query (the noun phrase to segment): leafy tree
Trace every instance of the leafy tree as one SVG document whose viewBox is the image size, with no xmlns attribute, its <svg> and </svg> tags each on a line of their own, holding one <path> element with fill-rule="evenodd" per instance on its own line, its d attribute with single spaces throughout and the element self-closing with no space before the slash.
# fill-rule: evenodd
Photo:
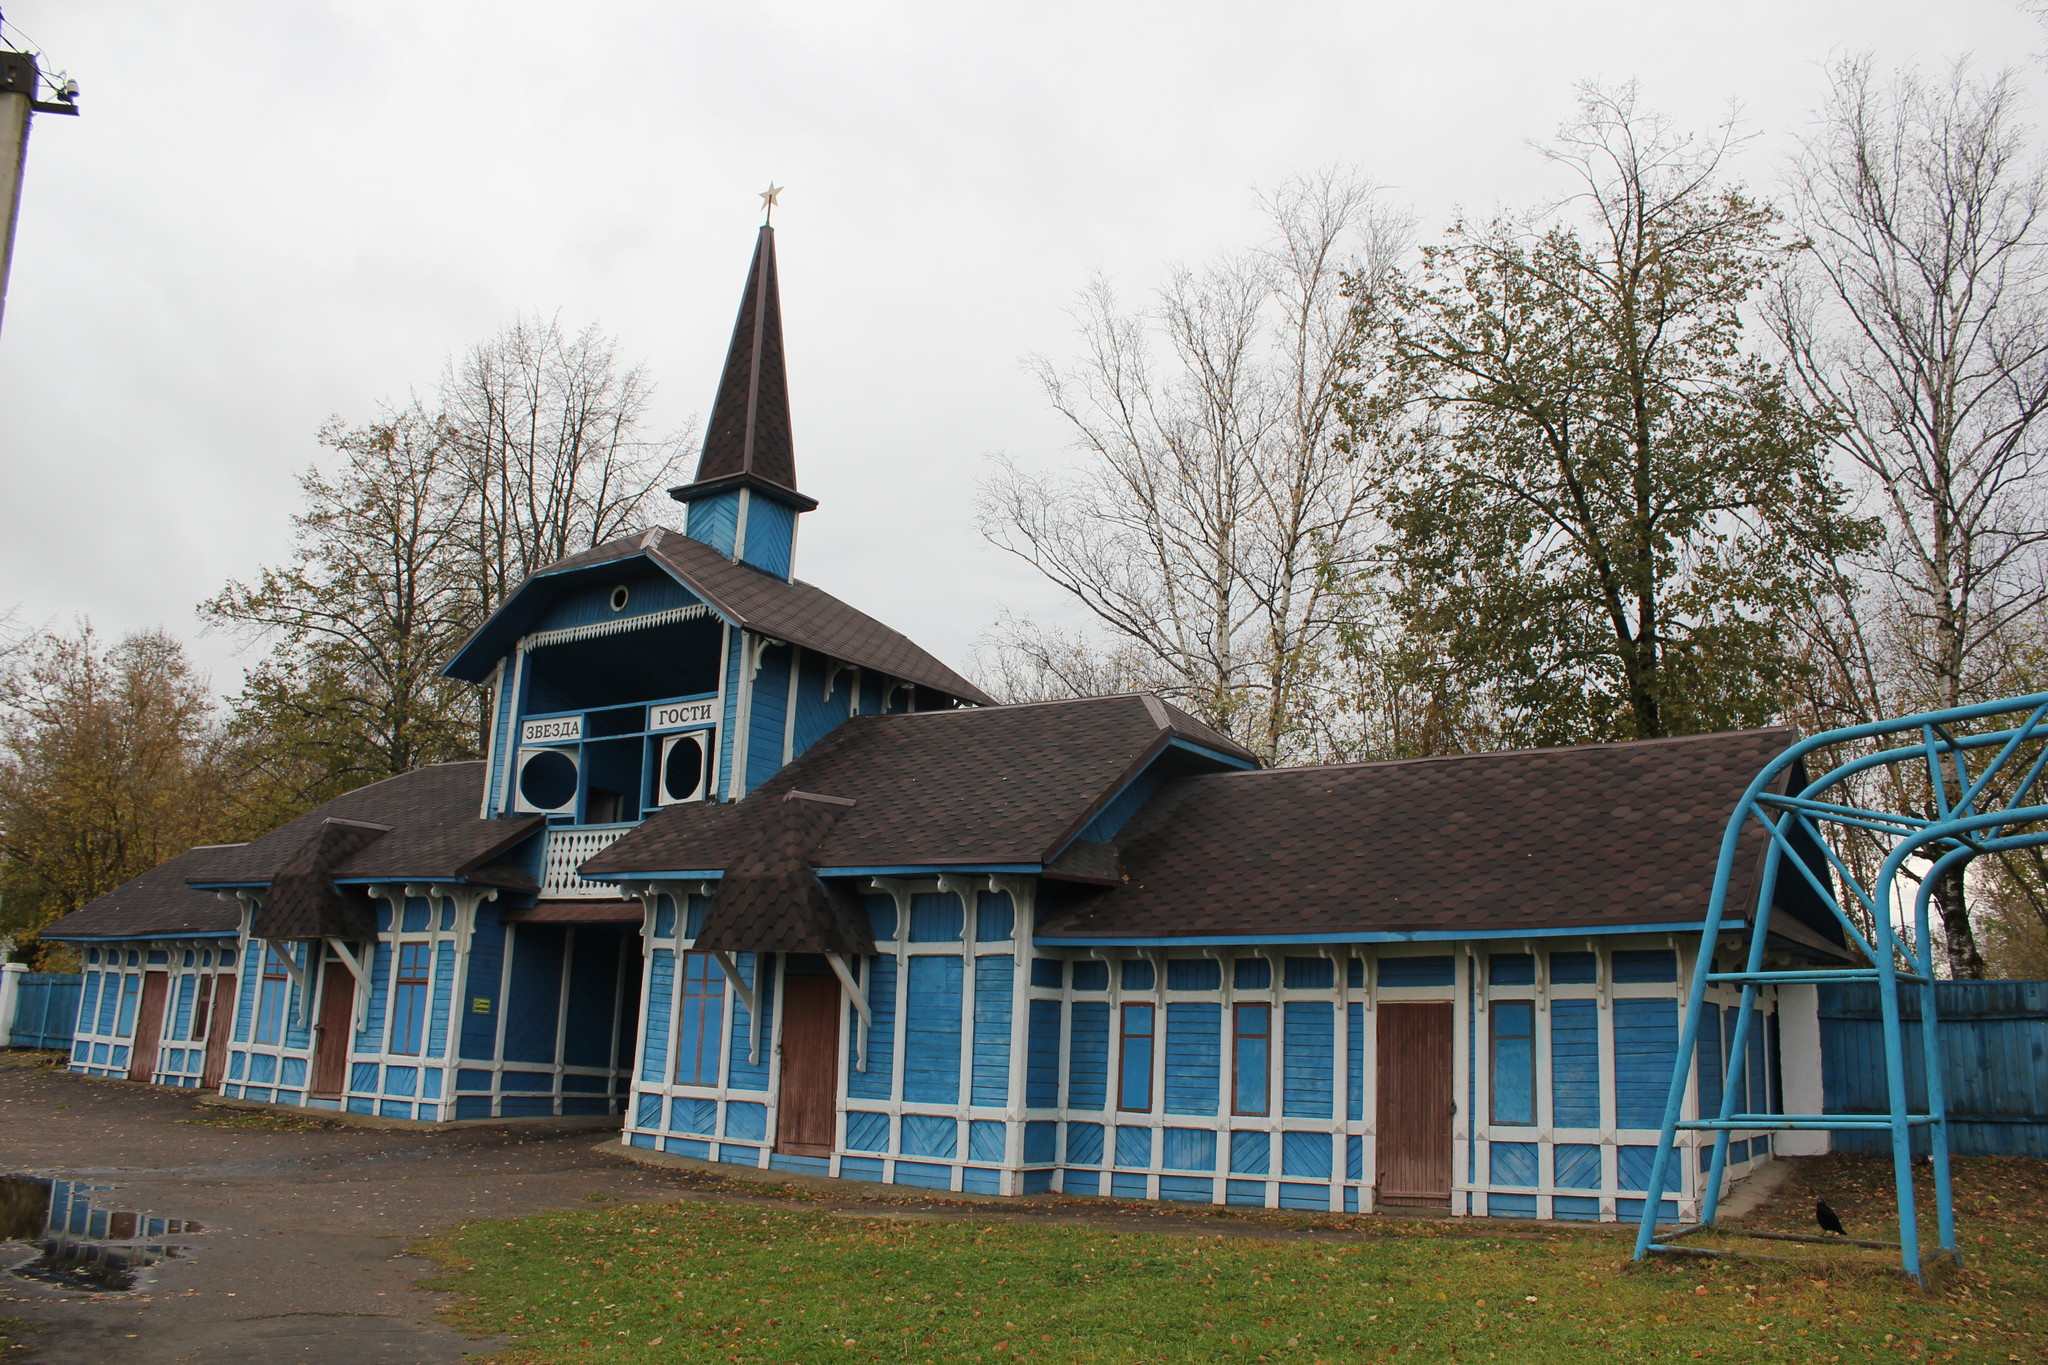
<svg viewBox="0 0 2048 1365">
<path fill-rule="evenodd" d="M 1383 317 L 1399 387 L 1352 406 L 1358 427 L 1383 420 L 1386 403 L 1407 402 L 1422 420 L 1413 440 L 1392 445 L 1381 505 L 1392 535 L 1379 564 L 1412 650 L 1491 708 L 1501 742 L 1540 745 L 1676 734 L 1765 723 L 1779 714 L 1786 677 L 1785 613 L 1812 598 L 1837 553 L 1866 544 L 1868 529 L 1842 513 L 1844 496 L 1824 462 L 1828 427 L 1792 402 L 1782 372 L 1744 349 L 1743 310 L 1783 257 L 1774 211 L 1719 175 L 1733 132 L 1697 140 L 1638 105 L 1636 89 L 1582 87 L 1580 116 L 1545 155 L 1578 182 L 1563 211 L 1455 225 L 1446 240 L 1424 248 L 1419 273 L 1391 290 Z"/>
<path fill-rule="evenodd" d="M 233 582 L 200 609 L 207 620 L 271 642 L 271 652 L 252 669 L 234 705 L 233 730 L 253 758 L 262 800 L 280 819 L 353 787 L 431 763 L 475 756 L 479 728 L 477 704 L 464 685 L 441 676 L 440 666 L 481 617 L 461 546 L 462 471 L 448 424 L 414 406 L 359 429 L 330 423 L 320 438 L 342 461 L 331 475 L 314 467 L 299 478 L 306 505 L 294 518 L 297 545 L 290 564 L 265 570 L 252 584 Z"/>
<path fill-rule="evenodd" d="M 178 640 L 158 630 L 132 634 L 109 646 L 84 624 L 73 633 L 31 636 L 0 680 L 0 936 L 15 937 L 32 963 L 63 951 L 32 939 L 41 927 L 192 845 L 234 837 L 238 813 L 229 798 L 231 772 L 206 678 L 196 673 Z"/>
</svg>

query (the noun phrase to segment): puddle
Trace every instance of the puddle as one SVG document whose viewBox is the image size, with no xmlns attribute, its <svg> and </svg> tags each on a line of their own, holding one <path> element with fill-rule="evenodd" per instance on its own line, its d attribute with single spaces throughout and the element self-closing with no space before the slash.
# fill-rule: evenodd
<svg viewBox="0 0 2048 1365">
<path fill-rule="evenodd" d="M 183 1255 L 182 1237 L 204 1230 L 197 1222 L 158 1216 L 148 1211 L 113 1207 L 101 1198 L 108 1187 L 28 1176 L 0 1176 L 0 1242 L 20 1242 L 39 1254 L 10 1270 L 13 1275 L 58 1287 L 82 1291 L 117 1292 L 135 1289 L 153 1264 Z"/>
</svg>

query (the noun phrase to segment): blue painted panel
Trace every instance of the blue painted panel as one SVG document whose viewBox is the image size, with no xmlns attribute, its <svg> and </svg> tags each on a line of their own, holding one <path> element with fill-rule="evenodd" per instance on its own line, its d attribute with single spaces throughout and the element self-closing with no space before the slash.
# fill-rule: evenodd
<svg viewBox="0 0 2048 1365">
<path fill-rule="evenodd" d="M 747 759 L 746 789 L 750 791 L 773 776 L 781 767 L 789 697 L 790 647 L 782 646 L 763 650 L 751 691 Z"/>
<path fill-rule="evenodd" d="M 307 1061 L 304 1057 L 287 1057 L 281 1058 L 279 1080 L 282 1085 L 298 1088 L 303 1088 L 306 1079 Z"/>
<path fill-rule="evenodd" d="M 511 967 L 505 1005 L 504 1061 L 551 1064 L 558 1060 L 558 1034 L 566 931 L 559 925 L 521 923 L 512 934 Z"/>
<path fill-rule="evenodd" d="M 1015 909 L 1009 891 L 985 893 L 979 894 L 976 915 L 976 939 L 982 942 L 996 942 L 1010 940 L 1015 934 Z"/>
<path fill-rule="evenodd" d="M 406 933 L 416 933 L 425 931 L 428 927 L 430 908 L 424 897 L 406 897 L 403 902 L 400 930 Z"/>
<path fill-rule="evenodd" d="M 1001 1193 L 1002 1171 L 972 1167 L 963 1167 L 961 1173 L 961 1190 L 968 1193 L 995 1194 Z"/>
<path fill-rule="evenodd" d="M 899 1160 L 895 1163 L 892 1178 L 894 1184 L 942 1190 L 949 1190 L 952 1186 L 952 1168 L 944 1165 Z"/>
<path fill-rule="evenodd" d="M 1104 1147 L 1104 1125 L 1099 1123 L 1071 1122 L 1067 1124 L 1065 1162 L 1076 1165 L 1094 1165 L 1102 1162 Z"/>
<path fill-rule="evenodd" d="M 1137 1199 L 1148 1198 L 1149 1175 L 1141 1174 L 1131 1174 L 1112 1172 L 1109 1179 L 1110 1196 L 1114 1198 Z"/>
<path fill-rule="evenodd" d="M 1234 963 L 1233 980 L 1235 989 L 1242 991 L 1262 991 L 1268 989 L 1271 983 L 1271 965 L 1266 959 L 1257 957 L 1237 958 Z"/>
<path fill-rule="evenodd" d="M 415 1097 L 418 1087 L 419 1068 L 412 1066 L 390 1066 L 385 1069 L 383 1093 L 403 1097 Z M 291 1077 L 283 1077 L 285 1084 L 293 1084 Z"/>
<path fill-rule="evenodd" d="M 958 1121 L 950 1117 L 905 1113 L 902 1117 L 899 1150 L 906 1155 L 951 1158 L 956 1155 L 958 1142 Z"/>
<path fill-rule="evenodd" d="M 1626 1129 L 1660 1128 L 1676 1056 L 1678 1024 L 1676 1001 L 1667 999 L 1624 999 L 1613 1002 L 1616 1126 Z"/>
<path fill-rule="evenodd" d="M 141 976 L 136 974 L 123 975 L 118 1019 L 116 1029 L 117 1035 L 124 1038 L 133 1036 L 141 984 Z"/>
<path fill-rule="evenodd" d="M 675 1154 L 707 1161 L 711 1159 L 712 1145 L 709 1141 L 675 1137 L 667 1137 L 662 1140 L 662 1150 Z M 636 1145 L 642 1145 L 637 1140 L 636 1134 Z"/>
<path fill-rule="evenodd" d="M 982 1162 L 1001 1162 L 1006 1160 L 1007 1126 L 1004 1122 L 989 1120 L 972 1120 L 969 1124 L 969 1159 Z"/>
<path fill-rule="evenodd" d="M 738 518 L 739 490 L 729 490 L 693 500 L 688 506 L 686 535 L 710 546 L 729 557 L 733 557 Z"/>
<path fill-rule="evenodd" d="M 1180 1128 L 1168 1127 L 1163 1130 L 1161 1164 L 1164 1168 L 1187 1171 L 1215 1171 L 1217 1153 L 1216 1132 L 1212 1129 Z"/>
<path fill-rule="evenodd" d="M 733 792 L 732 767 L 735 744 L 732 738 L 739 733 L 739 683 L 745 647 L 745 633 L 725 624 L 721 629 L 724 655 L 723 690 L 723 704 L 718 734 L 722 737 L 717 746 L 718 773 L 716 794 L 724 798 Z"/>
<path fill-rule="evenodd" d="M 840 1178 L 881 1183 L 884 1178 L 884 1162 L 876 1158 L 843 1157 L 840 1161 Z"/>
<path fill-rule="evenodd" d="M 1132 1167 L 1143 1168 L 1152 1165 L 1152 1128 L 1130 1125 L 1116 1127 L 1114 1164 L 1120 1167 Z"/>
<path fill-rule="evenodd" d="M 1064 984 L 1064 963 L 1057 959 L 1033 958 L 1030 967 L 1031 979 L 1030 984 L 1037 988 L 1060 989 Z"/>
<path fill-rule="evenodd" d="M 867 1071 L 855 1070 L 850 1059 L 847 1077 L 847 1094 L 852 1099 L 891 1100 L 895 1059 L 895 1020 L 897 1000 L 897 962 L 892 956 L 877 956 L 865 960 L 866 983 L 872 1017 L 872 1028 L 868 1031 L 863 1052 L 867 1065 Z M 848 1005 L 847 1024 L 850 1031 L 860 1027 L 859 1016 Z"/>
<path fill-rule="evenodd" d="M 1445 986 L 1453 984 L 1455 979 L 1454 960 L 1451 955 L 1382 957 L 1379 962 L 1379 984 L 1388 987 L 1429 986 Z"/>
<path fill-rule="evenodd" d="M 1557 1143 L 1553 1149 L 1554 1185 L 1561 1188 L 1598 1189 L 1601 1184 L 1602 1167 L 1601 1148 L 1598 1144 Z"/>
<path fill-rule="evenodd" d="M 1332 1079 L 1334 1036 L 1334 1008 L 1331 1001 L 1290 1001 L 1284 1005 L 1284 1038 L 1282 1114 L 1292 1117 L 1330 1118 L 1333 1114 Z"/>
<path fill-rule="evenodd" d="M 1286 1132 L 1281 1135 L 1282 1174 L 1289 1176 L 1327 1178 L 1332 1174 L 1332 1135 L 1326 1132 Z"/>
<path fill-rule="evenodd" d="M 1702 1009 L 1696 1046 L 1698 1074 L 1698 1115 L 1705 1117 L 1718 1114 L 1721 1106 L 1725 1073 L 1725 1053 L 1722 1035 L 1720 1010 L 1709 1004 Z"/>
<path fill-rule="evenodd" d="M 658 1094 L 643 1092 L 637 1096 L 635 1112 L 635 1123 L 638 1127 L 651 1128 L 659 1125 L 662 1102 L 662 1097 Z"/>
<path fill-rule="evenodd" d="M 1152 962 L 1144 959 L 1126 958 L 1121 961 L 1120 980 L 1122 990 L 1129 992 L 1147 992 L 1153 990 L 1156 980 L 1156 973 Z"/>
<path fill-rule="evenodd" d="M 964 914 L 959 896 L 951 893 L 917 893 L 911 899 L 909 942 L 957 942 L 962 941 Z"/>
<path fill-rule="evenodd" d="M 259 1083 L 267 1083 L 275 1080 L 277 1059 L 274 1055 L 266 1053 L 257 1053 L 250 1056 L 249 1080 Z"/>
<path fill-rule="evenodd" d="M 1073 990 L 1078 991 L 1106 991 L 1108 987 L 1108 963 L 1098 960 L 1078 961 L 1073 964 Z"/>
<path fill-rule="evenodd" d="M 353 1047 L 355 1052 L 374 1053 L 384 1051 L 383 1036 L 389 1001 L 390 967 L 393 945 L 380 940 L 374 945 L 369 966 L 370 979 L 368 996 Z"/>
<path fill-rule="evenodd" d="M 1598 1197 L 1558 1196 L 1552 1199 L 1552 1215 L 1555 1220 L 1576 1221 L 1598 1221 L 1600 1212 Z"/>
<path fill-rule="evenodd" d="M 551 1092 L 555 1087 L 555 1079 L 552 1073 L 537 1071 L 504 1071 L 499 1074 L 499 1087 L 501 1091 L 538 1092 Z"/>
<path fill-rule="evenodd" d="M 1489 1177 L 1492 1184 L 1515 1186 L 1534 1186 L 1539 1183 L 1537 1169 L 1538 1144 L 1534 1143 L 1506 1142 L 1490 1142 L 1489 1147 Z"/>
<path fill-rule="evenodd" d="M 563 1060 L 568 1066 L 609 1067 L 612 1060 L 613 1034 L 618 1008 L 618 994 L 621 946 L 633 941 L 619 934 L 579 928 L 571 937 L 567 1014 L 563 1042 Z"/>
<path fill-rule="evenodd" d="M 1014 975 L 1014 961 L 1008 954 L 992 954 L 975 958 L 974 1031 L 970 1104 L 1000 1108 L 1009 1104 L 1009 1073 Z M 1051 1069 L 1056 1080 L 1056 1063 Z"/>
<path fill-rule="evenodd" d="M 1616 950 L 1611 955 L 1612 980 L 1618 984 L 1674 983 L 1677 978 L 1677 959 L 1674 950 Z"/>
<path fill-rule="evenodd" d="M 1361 1003 L 1354 1002 L 1349 1005 L 1348 1034 L 1347 1078 L 1348 1082 L 1346 1106 L 1347 1117 L 1353 1121 L 1362 1121 L 1364 1105 L 1363 1063 L 1365 1047 L 1364 1010 Z"/>
<path fill-rule="evenodd" d="M 953 955 L 918 955 L 908 959 L 906 1006 L 903 1097 L 907 1102 L 953 1104 L 959 1101 L 960 1065 L 962 959 Z"/>
<path fill-rule="evenodd" d="M 1363 1180 L 1363 1137 L 1353 1135 L 1346 1138 L 1346 1180 Z"/>
<path fill-rule="evenodd" d="M 171 1012 L 170 1025 L 167 1035 L 170 1039 L 183 1040 L 190 1038 L 193 1007 L 196 996 L 197 976 L 191 973 L 182 973 L 177 978 Z M 0 1024 L 11 1026 L 13 1021 L 0 1021 Z"/>
<path fill-rule="evenodd" d="M 716 1134 L 717 1102 L 708 1098 L 678 1097 L 671 1101 L 668 1127 L 674 1131 L 708 1136 Z"/>
<path fill-rule="evenodd" d="M 458 1069 L 456 1085 L 458 1090 L 473 1091 L 489 1091 L 493 1086 L 492 1072 L 473 1069 Z"/>
<path fill-rule="evenodd" d="M 1618 1148 L 1618 1187 L 1625 1190 L 1644 1190 L 1647 1186 L 1656 1151 L 1655 1145 L 1623 1145 Z"/>
<path fill-rule="evenodd" d="M 846 1146 L 848 1150 L 864 1152 L 884 1152 L 888 1150 L 890 1119 L 889 1114 L 873 1111 L 849 1110 L 846 1115 Z"/>
<path fill-rule="evenodd" d="M 685 922 L 681 936 L 693 940 L 701 934 L 704 919 L 708 911 L 710 897 L 693 894 L 685 897 Z"/>
<path fill-rule="evenodd" d="M 1588 951 L 1554 951 L 1549 954 L 1549 976 L 1551 984 L 1596 984 L 1598 979 L 1598 959 L 1595 953 Z"/>
<path fill-rule="evenodd" d="M 612 1077 L 595 1075 L 564 1074 L 560 1079 L 561 1088 L 566 1092 L 603 1095 L 609 1094 L 613 1087 Z"/>
<path fill-rule="evenodd" d="M 1534 956 L 1527 954 L 1492 954 L 1488 960 L 1489 982 L 1494 985 L 1528 985 L 1534 983 Z"/>
<path fill-rule="evenodd" d="M 825 679 L 834 662 L 811 650 L 805 650 L 800 658 L 796 709 L 793 718 L 794 734 L 793 753 L 801 754 L 843 721 L 848 716 L 850 691 L 847 677 L 836 678 L 834 691 L 828 696 L 825 691 Z"/>
<path fill-rule="evenodd" d="M 1101 1171 L 1086 1171 L 1068 1170 L 1062 1172 L 1062 1191 L 1068 1195 L 1098 1196 L 1101 1188 Z"/>
<path fill-rule="evenodd" d="M 1032 1000 L 1029 1006 L 1025 1105 L 1032 1108 L 1052 1108 L 1058 1105 L 1058 1069 L 1061 1005 L 1055 1000 Z M 1085 1108 L 1101 1108 L 1099 1099 L 1095 1104 L 1077 1106 Z"/>
<path fill-rule="evenodd" d="M 1026 1123 L 1023 1145 L 1023 1159 L 1028 1163 L 1051 1163 L 1055 1158 L 1058 1123 L 1051 1121 L 1031 1121 Z"/>
<path fill-rule="evenodd" d="M 441 1096 L 444 1075 L 444 1071 L 438 1068 L 423 1069 L 421 1095 L 426 1098 L 438 1100 Z"/>
<path fill-rule="evenodd" d="M 675 897 L 664 894 L 656 897 L 652 936 L 657 939 L 670 939 L 675 937 L 676 925 Z"/>
<path fill-rule="evenodd" d="M 427 1057 L 446 1057 L 450 1018 L 453 1007 L 457 954 L 455 943 L 443 942 L 437 945 L 429 1017 Z"/>
<path fill-rule="evenodd" d="M 670 1040 L 673 1004 L 675 996 L 675 951 L 665 948 L 654 948 L 650 959 L 647 997 L 642 1008 L 644 1033 L 641 1040 L 639 1076 L 642 1081 L 659 1081 L 665 1078 Z"/>
<path fill-rule="evenodd" d="M 75 1033 L 88 1035 L 100 1032 L 97 1026 L 97 1014 L 102 974 L 98 971 L 87 971 L 83 976 L 77 1019 L 74 1029 Z"/>
<path fill-rule="evenodd" d="M 716 1161 L 725 1164 L 734 1164 L 749 1167 L 758 1167 L 760 1149 L 755 1147 L 722 1143 L 717 1145 Z"/>
<path fill-rule="evenodd" d="M 1551 1049 L 1552 1123 L 1560 1128 L 1599 1128 L 1601 1124 L 1601 1062 L 1599 1051 L 1597 1004 L 1590 1000 L 1554 1000 L 1548 1010 Z"/>
<path fill-rule="evenodd" d="M 1269 1005 L 1239 1003 L 1233 1007 L 1233 1112 L 1240 1114 L 1265 1114 L 1270 1112 L 1272 1047 L 1272 1011 Z"/>
<path fill-rule="evenodd" d="M 1221 1066 L 1221 1008 L 1219 1004 L 1176 1002 L 1166 1006 L 1165 1111 L 1170 1114 L 1213 1115 L 1218 1112 Z"/>
<path fill-rule="evenodd" d="M 102 978 L 103 988 L 100 995 L 97 1019 L 91 1032 L 101 1036 L 108 1036 L 114 1033 L 122 982 L 127 978 L 109 971 Z M 237 1033 L 238 1040 L 245 1039 L 246 1033 Z M 252 985 L 256 974 L 250 973 Z"/>
<path fill-rule="evenodd" d="M 740 558 L 780 578 L 790 578 L 796 514 L 789 506 L 755 492 L 751 492 L 748 499 L 746 537 Z"/>
<path fill-rule="evenodd" d="M 1288 957 L 1283 960 L 1284 973 L 1283 982 L 1287 989 L 1331 989 L 1335 983 L 1334 963 L 1329 959 L 1318 957 Z"/>
<path fill-rule="evenodd" d="M 1767 1017 L 1759 1009 L 1750 1020 L 1745 1045 L 1744 1083 L 1748 1107 L 1744 1112 L 1761 1113 L 1770 1111 L 1769 1063 L 1766 1057 L 1765 1046 L 1768 1029 Z"/>
<path fill-rule="evenodd" d="M 1256 1181 L 1231 1180 L 1226 1182 L 1226 1203 L 1233 1205 L 1263 1207 L 1266 1201 L 1267 1187 L 1265 1182 Z"/>
<path fill-rule="evenodd" d="M 458 1003 L 458 1012 L 462 1020 L 459 1055 L 464 1059 L 489 1060 L 496 1058 L 496 1034 L 504 950 L 505 930 L 494 907 L 480 904 L 477 908 L 469 955 L 469 968 L 464 995 Z M 485 1006 L 480 1013 L 476 1007 L 479 1001 Z"/>
<path fill-rule="evenodd" d="M 1281 1208 L 1324 1211 L 1330 1207 L 1330 1188 L 1326 1185 L 1282 1183 L 1278 1187 L 1278 1201 Z"/>
<path fill-rule="evenodd" d="M 1076 1002 L 1072 1008 L 1067 1107 L 1080 1110 L 1102 1110 L 1106 1105 L 1107 1061 L 1109 1025 L 1109 1011 L 1106 1002 Z M 1035 1025 L 1039 1004 L 1050 1002 L 1033 1002 Z"/>
<path fill-rule="evenodd" d="M 766 1105 L 758 1102 L 728 1102 L 725 1107 L 723 1136 L 748 1141 L 756 1141 L 765 1137 L 766 1119 Z"/>
<path fill-rule="evenodd" d="M 1536 1213 L 1536 1196 L 1532 1194 L 1510 1194 L 1492 1193 L 1486 1196 L 1486 1211 L 1488 1216 L 1499 1217 L 1534 1218 Z"/>
<path fill-rule="evenodd" d="M 1159 1180 L 1158 1198 L 1164 1201 L 1214 1203 L 1214 1179 L 1180 1176 L 1162 1175 Z"/>
<path fill-rule="evenodd" d="M 755 1041 L 759 1048 L 759 1062 L 749 1061 L 749 1011 L 737 997 L 729 992 L 726 997 L 731 1017 L 731 1030 L 727 1053 L 727 1085 L 729 1089 L 760 1091 L 767 1089 L 769 1068 L 772 1058 L 775 983 L 772 956 L 736 952 L 734 962 L 742 979 L 748 982 L 761 1009 L 761 1017 Z"/>
<path fill-rule="evenodd" d="M 1177 991 L 1204 991 L 1221 989 L 1221 967 L 1214 959 L 1171 959 L 1168 964 L 1168 988 Z"/>
</svg>

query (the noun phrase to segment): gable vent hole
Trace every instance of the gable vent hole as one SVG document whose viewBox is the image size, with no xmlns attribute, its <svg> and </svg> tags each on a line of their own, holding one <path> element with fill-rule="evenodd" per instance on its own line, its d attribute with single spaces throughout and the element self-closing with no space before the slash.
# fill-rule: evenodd
<svg viewBox="0 0 2048 1365">
<path fill-rule="evenodd" d="M 612 611 L 617 612 L 623 611 L 628 603 L 630 595 L 627 587 L 620 585 L 613 589 L 610 598 L 610 606 Z"/>
</svg>

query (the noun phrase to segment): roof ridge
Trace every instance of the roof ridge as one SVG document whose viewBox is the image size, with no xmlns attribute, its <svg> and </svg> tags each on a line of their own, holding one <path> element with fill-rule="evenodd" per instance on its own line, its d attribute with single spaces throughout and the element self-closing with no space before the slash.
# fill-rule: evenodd
<svg viewBox="0 0 2048 1365">
<path fill-rule="evenodd" d="M 1747 735 L 1762 735 L 1778 732 L 1798 733 L 1796 725 L 1786 724 L 1748 729 L 1710 732 L 1681 736 L 1664 736 L 1630 740 L 1598 741 L 1572 745 L 1542 746 L 1505 750 L 1492 750 L 1453 754 L 1425 755 L 1393 759 L 1365 760 L 1195 774 L 1183 780 L 1218 778 L 1273 777 L 1359 769 L 1548 755 L 1643 746 L 1688 743 Z"/>
</svg>

